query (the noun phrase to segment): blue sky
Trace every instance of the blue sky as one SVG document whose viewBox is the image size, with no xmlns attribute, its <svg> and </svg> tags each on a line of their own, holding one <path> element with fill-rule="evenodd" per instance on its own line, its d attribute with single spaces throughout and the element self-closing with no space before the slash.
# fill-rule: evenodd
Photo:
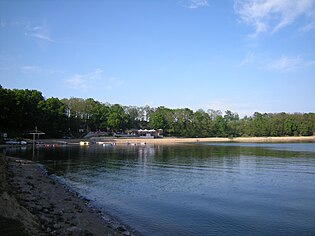
<svg viewBox="0 0 315 236">
<path fill-rule="evenodd" d="M 136 0 L 46 1 L 32 0 L 26 1 L 0 0 L 0 83 L 4 88 L 36 89 L 42 91 L 45 97 L 67 98 L 71 97 L 92 98 L 104 102 L 141 106 L 148 104 L 154 107 L 163 105 L 172 108 L 210 109 L 231 110 L 237 112 L 242 116 L 251 115 L 255 112 L 315 112 L 315 0 L 168 0 Z"/>
</svg>

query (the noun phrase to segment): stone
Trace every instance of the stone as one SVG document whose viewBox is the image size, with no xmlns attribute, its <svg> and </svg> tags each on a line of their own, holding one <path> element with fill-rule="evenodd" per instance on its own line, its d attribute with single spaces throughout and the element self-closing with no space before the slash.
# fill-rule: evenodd
<svg viewBox="0 0 315 236">
<path fill-rule="evenodd" d="M 127 231 L 126 227 L 122 225 L 119 225 L 116 229 L 122 232 L 123 232 Z"/>
<path fill-rule="evenodd" d="M 121 233 L 126 236 L 130 236 L 132 234 L 128 231 L 124 231 L 126 232 Z"/>
<path fill-rule="evenodd" d="M 63 199 L 66 201 L 72 201 L 71 197 L 67 197 Z"/>
<path fill-rule="evenodd" d="M 57 235 L 59 233 L 55 230 L 51 232 L 51 235 Z"/>
<path fill-rule="evenodd" d="M 54 229 L 59 229 L 61 226 L 59 224 L 55 224 L 53 225 Z"/>
<path fill-rule="evenodd" d="M 93 236 L 94 234 L 87 230 L 84 230 L 82 233 L 82 235 L 87 236 Z"/>
<path fill-rule="evenodd" d="M 51 232 L 51 228 L 49 227 L 47 227 L 46 230 L 47 233 Z"/>
<path fill-rule="evenodd" d="M 66 231 L 67 233 L 74 234 L 80 234 L 82 231 L 82 229 L 78 227 L 74 226 L 67 228 Z"/>
</svg>

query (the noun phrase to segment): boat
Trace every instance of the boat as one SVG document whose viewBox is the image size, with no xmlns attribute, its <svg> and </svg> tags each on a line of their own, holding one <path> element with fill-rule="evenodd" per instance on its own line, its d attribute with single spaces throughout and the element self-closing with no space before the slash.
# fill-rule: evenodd
<svg viewBox="0 0 315 236">
<path fill-rule="evenodd" d="M 117 144 L 114 142 L 110 143 L 103 143 L 102 145 L 103 147 L 110 146 L 114 146 Z"/>
<path fill-rule="evenodd" d="M 16 145 L 25 145 L 28 143 L 25 141 L 20 141 L 12 140 L 8 140 L 10 141 L 6 141 L 5 144 Z"/>
<path fill-rule="evenodd" d="M 86 146 L 90 145 L 90 142 L 86 141 L 80 141 L 80 146 Z"/>
</svg>

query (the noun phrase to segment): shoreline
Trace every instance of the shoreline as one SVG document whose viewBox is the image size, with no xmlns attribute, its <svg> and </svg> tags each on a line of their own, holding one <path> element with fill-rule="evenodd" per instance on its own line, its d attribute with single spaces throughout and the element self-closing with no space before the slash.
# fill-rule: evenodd
<svg viewBox="0 0 315 236">
<path fill-rule="evenodd" d="M 39 164 L 28 160 L 12 157 L 8 157 L 0 156 L 1 183 L 0 200 L 0 218 L 5 230 L 15 227 L 7 222 L 17 222 L 21 227 L 20 231 L 10 235 L 85 235 L 89 236 L 93 235 L 97 236 L 110 235 L 137 235 L 137 232 L 133 232 L 125 226 L 119 223 L 117 220 L 98 209 L 90 200 L 85 199 L 70 188 L 58 181 Z M 1 231 L 3 234 L 7 231 Z"/>
<path fill-rule="evenodd" d="M 96 141 L 113 142 L 118 144 L 135 143 L 161 144 L 166 144 L 201 143 L 208 142 L 217 143 L 215 142 L 222 143 L 228 142 L 241 143 L 281 143 L 304 142 L 311 142 L 311 143 L 315 142 L 315 136 L 299 136 L 297 137 L 293 136 L 288 137 L 246 137 L 224 138 L 215 137 L 205 138 L 159 138 L 155 139 L 137 138 L 138 137 L 132 138 L 93 138 L 89 140 Z"/>
<path fill-rule="evenodd" d="M 145 143 L 148 144 L 167 145 L 197 143 L 253 143 L 292 143 L 296 142 L 315 143 L 315 136 L 284 136 L 282 137 L 243 137 L 223 138 L 219 137 L 197 138 L 180 138 L 176 137 L 156 138 L 152 139 L 148 138 L 130 137 L 123 137 L 119 138 L 111 137 L 94 137 L 87 139 L 38 139 L 36 140 L 44 143 L 41 145 L 50 144 L 59 146 L 66 145 L 79 145 L 81 141 L 86 141 L 94 143 L 99 142 L 109 143 L 113 144 L 113 143 L 121 145 L 122 144 L 141 144 Z M 0 144 L 0 147 L 24 146 L 26 145 L 20 145 Z"/>
</svg>

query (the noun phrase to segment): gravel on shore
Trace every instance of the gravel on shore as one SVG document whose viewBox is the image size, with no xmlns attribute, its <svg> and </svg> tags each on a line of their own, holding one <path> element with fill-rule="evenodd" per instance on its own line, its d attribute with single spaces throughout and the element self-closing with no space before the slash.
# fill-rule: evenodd
<svg viewBox="0 0 315 236">
<path fill-rule="evenodd" d="M 87 235 L 103 236 L 110 235 L 134 235 L 125 226 L 120 224 L 110 217 L 105 215 L 98 209 L 91 204 L 88 200 L 78 196 L 75 192 L 71 191 L 57 181 L 39 165 L 34 162 L 17 158 L 0 156 L 0 222 L 1 226 L 0 235 Z"/>
</svg>

